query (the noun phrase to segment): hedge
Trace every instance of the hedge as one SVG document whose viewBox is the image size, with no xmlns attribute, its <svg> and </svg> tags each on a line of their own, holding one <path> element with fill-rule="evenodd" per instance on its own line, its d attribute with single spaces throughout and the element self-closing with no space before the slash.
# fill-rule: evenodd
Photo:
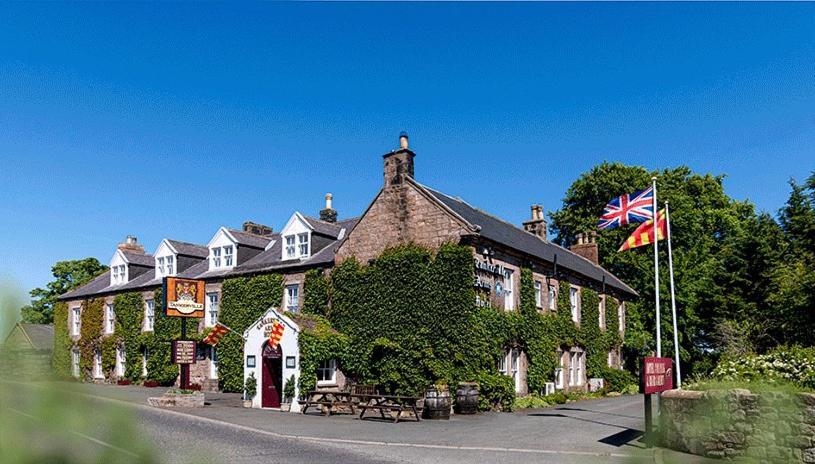
<svg viewBox="0 0 815 464">
<path fill-rule="evenodd" d="M 54 333 L 52 357 L 52 369 L 56 376 L 62 378 L 68 378 L 72 375 L 71 368 L 71 351 L 73 343 L 69 333 L 68 322 L 68 308 L 66 302 L 58 302 L 54 304 Z"/>
</svg>

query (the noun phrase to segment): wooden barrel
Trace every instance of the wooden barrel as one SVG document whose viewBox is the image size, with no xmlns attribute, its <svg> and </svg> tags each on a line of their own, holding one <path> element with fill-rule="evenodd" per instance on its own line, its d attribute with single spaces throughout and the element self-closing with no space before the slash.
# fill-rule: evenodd
<svg viewBox="0 0 815 464">
<path fill-rule="evenodd" d="M 427 419 L 449 419 L 451 406 L 451 399 L 448 387 L 436 387 L 434 386 L 429 388 L 426 392 L 424 404 L 424 414 Z"/>
<path fill-rule="evenodd" d="M 479 387 L 477 383 L 471 382 L 460 382 L 456 390 L 456 412 L 459 414 L 477 414 L 479 398 Z"/>
</svg>

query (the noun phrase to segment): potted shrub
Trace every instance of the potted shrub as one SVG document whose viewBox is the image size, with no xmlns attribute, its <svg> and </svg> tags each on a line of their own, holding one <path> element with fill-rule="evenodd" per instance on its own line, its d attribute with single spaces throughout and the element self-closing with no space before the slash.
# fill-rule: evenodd
<svg viewBox="0 0 815 464">
<path fill-rule="evenodd" d="M 159 386 L 159 385 L 158 381 L 154 380 L 145 380 L 143 386 L 149 388 L 155 388 Z"/>
<path fill-rule="evenodd" d="M 292 401 L 294 400 L 295 392 L 295 377 L 293 374 L 286 382 L 283 391 L 283 401 L 281 404 L 281 411 L 287 412 L 290 411 Z"/>
<path fill-rule="evenodd" d="M 257 380 L 254 375 L 254 372 L 251 372 L 249 377 L 246 378 L 244 388 L 244 395 L 243 406 L 248 408 L 252 408 L 252 400 L 256 394 L 257 390 Z"/>
</svg>

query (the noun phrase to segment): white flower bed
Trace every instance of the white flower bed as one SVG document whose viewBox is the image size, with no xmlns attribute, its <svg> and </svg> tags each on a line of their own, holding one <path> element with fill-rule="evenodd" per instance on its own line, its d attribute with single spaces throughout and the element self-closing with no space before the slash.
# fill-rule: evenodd
<svg viewBox="0 0 815 464">
<path fill-rule="evenodd" d="M 711 374 L 714 379 L 729 381 L 750 381 L 754 379 L 766 382 L 783 381 L 796 383 L 809 388 L 815 388 L 815 348 L 803 348 L 793 347 L 778 349 L 764 355 L 753 355 L 741 357 L 737 359 L 727 359 L 721 361 Z"/>
</svg>

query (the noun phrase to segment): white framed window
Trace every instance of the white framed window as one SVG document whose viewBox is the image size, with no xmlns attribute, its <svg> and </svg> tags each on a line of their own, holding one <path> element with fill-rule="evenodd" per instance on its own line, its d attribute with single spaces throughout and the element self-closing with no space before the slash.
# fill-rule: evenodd
<svg viewBox="0 0 815 464">
<path fill-rule="evenodd" d="M 165 258 L 163 257 L 159 257 L 156 259 L 156 263 L 159 276 L 163 276 L 166 275 L 165 272 L 165 268 L 164 264 Z"/>
<path fill-rule="evenodd" d="M 608 367 L 614 367 L 614 353 L 613 351 L 609 351 L 608 355 L 607 362 Z"/>
<path fill-rule="evenodd" d="M 100 350 L 95 350 L 93 360 L 93 374 L 94 378 L 105 378 L 102 370 L 102 355 Z"/>
<path fill-rule="evenodd" d="M 296 257 L 295 235 L 289 235 L 285 237 L 286 243 L 286 258 L 292 259 Z"/>
<path fill-rule="evenodd" d="M 548 309 L 554 311 L 558 308 L 556 306 L 557 302 L 556 291 L 555 286 L 550 284 L 549 286 L 548 284 Z"/>
<path fill-rule="evenodd" d="M 557 389 L 564 389 L 564 353 L 559 351 L 558 356 L 558 365 L 559 367 L 555 369 L 555 384 Z"/>
<path fill-rule="evenodd" d="M 217 350 L 215 346 L 210 346 L 210 370 L 209 374 L 211 379 L 218 379 L 218 359 Z"/>
<path fill-rule="evenodd" d="M 290 312 L 297 312 L 299 308 L 299 284 L 286 285 L 286 310 Z"/>
<path fill-rule="evenodd" d="M 224 259 L 224 263 L 225 267 L 232 267 L 234 262 L 234 248 L 231 244 L 223 247 Z"/>
<path fill-rule="evenodd" d="M 317 384 L 319 385 L 336 384 L 336 360 L 332 359 L 320 363 L 317 369 Z"/>
<path fill-rule="evenodd" d="M 309 256 L 309 233 L 299 233 L 298 236 L 298 248 L 299 254 L 301 258 Z"/>
<path fill-rule="evenodd" d="M 122 265 L 118 265 L 112 266 L 111 273 L 112 271 L 112 284 L 116 285 L 126 283 L 127 279 L 126 278 L 126 267 L 123 263 Z"/>
<path fill-rule="evenodd" d="M 72 318 L 73 316 L 72 325 L 72 336 L 76 336 L 80 335 L 81 323 L 81 307 L 73 307 L 72 310 Z"/>
<path fill-rule="evenodd" d="M 212 248 L 212 264 L 214 268 L 220 268 L 222 260 L 221 259 L 221 248 L 219 247 L 214 247 L 216 248 Z"/>
<path fill-rule="evenodd" d="M 105 334 L 112 334 L 115 329 L 115 313 L 113 304 L 107 304 L 105 314 L 105 323 L 104 330 Z"/>
<path fill-rule="evenodd" d="M 207 305 L 206 326 L 211 327 L 215 325 L 218 321 L 219 305 L 219 293 L 215 292 L 207 293 L 207 299 L 206 303 Z"/>
<path fill-rule="evenodd" d="M 145 347 L 142 352 L 142 377 L 146 377 L 148 373 L 148 370 L 147 365 L 148 367 L 149 350 Z"/>
<path fill-rule="evenodd" d="M 570 353 L 569 372 L 569 386 L 576 386 L 576 373 L 575 369 L 578 361 L 576 352 Z"/>
<path fill-rule="evenodd" d="M 579 292 L 578 288 L 574 287 L 570 287 L 569 291 L 571 314 L 572 320 L 575 322 L 579 322 Z"/>
<path fill-rule="evenodd" d="M 537 308 L 541 308 L 542 306 L 542 285 L 540 281 L 535 281 L 534 283 L 535 295 L 535 303 Z"/>
<path fill-rule="evenodd" d="M 583 384 L 584 373 L 585 369 L 585 352 L 577 352 L 578 363 L 576 367 L 577 383 L 578 387 Z"/>
<path fill-rule="evenodd" d="M 583 384 L 583 378 L 585 367 L 585 353 L 575 351 L 570 353 L 569 372 L 569 386 L 579 386 Z"/>
<path fill-rule="evenodd" d="M 520 375 L 520 368 L 519 364 L 520 356 L 520 351 L 518 348 L 514 348 L 509 352 L 510 361 L 511 375 L 513 379 L 516 393 L 520 392 L 521 388 Z"/>
<path fill-rule="evenodd" d="M 507 364 L 507 356 L 505 352 L 499 359 L 498 366 L 498 370 L 500 374 L 504 375 L 508 375 Z"/>
<path fill-rule="evenodd" d="M 154 330 L 155 314 L 155 304 L 153 299 L 149 299 L 145 301 L 145 312 L 144 327 L 144 331 L 151 332 Z"/>
<path fill-rule="evenodd" d="M 598 307 L 598 325 L 601 330 L 605 330 L 606 326 L 605 319 L 605 295 L 601 295 L 599 300 Z"/>
<path fill-rule="evenodd" d="M 617 311 L 618 313 L 618 323 L 619 330 L 621 333 L 624 329 L 624 306 L 622 302 L 618 305 Z"/>
<path fill-rule="evenodd" d="M 504 310 L 515 310 L 515 305 L 513 277 L 513 271 L 508 269 L 504 271 Z"/>
<path fill-rule="evenodd" d="M 166 261 L 166 269 L 167 273 L 166 275 L 170 276 L 174 275 L 175 271 L 174 261 L 174 256 L 170 255 L 165 257 Z"/>
<path fill-rule="evenodd" d="M 126 355 L 125 350 L 123 345 L 119 345 L 116 350 L 116 357 L 115 372 L 117 377 L 124 377 L 125 371 L 125 363 Z"/>
<path fill-rule="evenodd" d="M 71 352 L 71 356 L 72 376 L 76 378 L 80 377 L 80 353 L 78 349 L 73 349 Z"/>
</svg>

